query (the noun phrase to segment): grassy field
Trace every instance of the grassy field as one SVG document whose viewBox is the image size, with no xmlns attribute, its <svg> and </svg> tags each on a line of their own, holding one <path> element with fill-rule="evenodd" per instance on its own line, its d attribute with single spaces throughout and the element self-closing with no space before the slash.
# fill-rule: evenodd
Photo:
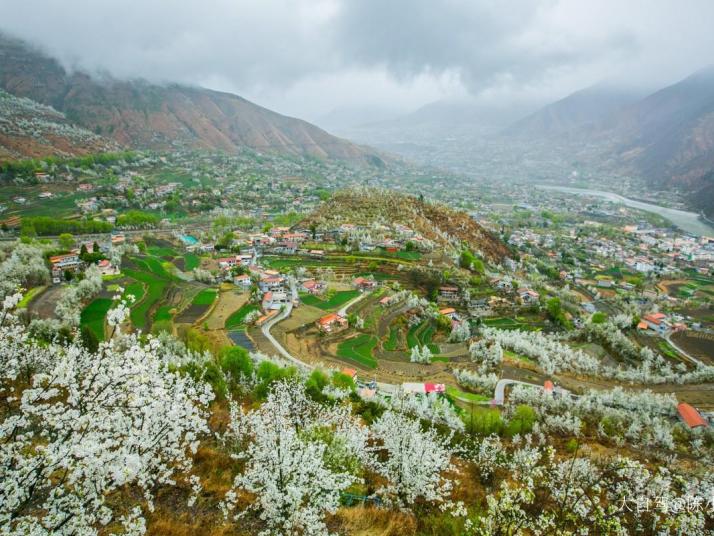
<svg viewBox="0 0 714 536">
<path fill-rule="evenodd" d="M 307 305 L 317 307 L 324 310 L 336 309 L 358 296 L 360 292 L 357 290 L 349 290 L 345 291 L 340 291 L 336 292 L 327 299 L 324 300 L 318 297 L 308 294 L 301 295 L 301 301 Z"/>
<path fill-rule="evenodd" d="M 338 357 L 358 363 L 368 368 L 377 368 L 377 362 L 372 353 L 378 342 L 375 336 L 367 334 L 362 334 L 351 339 L 341 342 L 337 348 L 337 353 Z"/>
<path fill-rule="evenodd" d="M 192 302 L 195 305 L 204 305 L 208 306 L 212 305 L 215 300 L 217 296 L 217 289 L 203 289 L 195 296 Z"/>
<path fill-rule="evenodd" d="M 258 310 L 258 305 L 250 303 L 246 303 L 228 317 L 225 324 L 225 328 L 228 330 L 234 330 L 238 329 L 245 328 L 244 321 L 247 315 L 253 311 Z"/>
<path fill-rule="evenodd" d="M 131 319 L 134 326 L 141 328 L 145 328 L 148 313 L 153 305 L 160 300 L 168 284 L 167 280 L 157 276 L 153 273 L 135 270 L 125 269 L 126 275 L 140 282 L 145 284 L 147 290 L 141 301 L 135 303 L 131 310 Z"/>
<path fill-rule="evenodd" d="M 391 326 L 388 339 L 383 343 L 383 348 L 388 351 L 396 351 L 398 346 L 398 342 L 399 330 L 395 326 Z"/>
<path fill-rule="evenodd" d="M 112 304 L 112 300 L 108 298 L 97 298 L 88 304 L 81 313 L 80 318 L 80 325 L 88 327 L 95 335 L 100 342 L 105 339 L 104 330 L 104 322 L 106 315 Z"/>
<path fill-rule="evenodd" d="M 472 393 L 465 392 L 458 389 L 454 387 L 448 386 L 446 389 L 446 394 L 452 398 L 464 402 L 473 402 L 477 403 L 480 402 L 489 401 L 490 397 L 483 395 Z"/>
<path fill-rule="evenodd" d="M 529 329 L 527 324 L 520 322 L 515 319 L 504 317 L 497 317 L 493 318 L 485 318 L 483 321 L 484 324 L 489 327 L 493 327 L 501 329 Z"/>
<path fill-rule="evenodd" d="M 435 332 L 435 327 L 432 322 L 424 321 L 419 324 L 412 326 L 407 333 L 407 340 L 408 348 L 410 349 L 416 346 L 428 346 L 432 353 L 435 354 L 439 353 L 439 349 L 436 344 L 432 343 L 432 339 Z"/>
<path fill-rule="evenodd" d="M 125 298 L 130 295 L 134 295 L 134 303 L 138 303 L 139 301 L 143 299 L 145 293 L 144 286 L 141 282 L 135 281 L 126 285 L 123 296 Z"/>
<path fill-rule="evenodd" d="M 152 255 L 158 257 L 163 257 L 172 258 L 177 256 L 179 254 L 175 250 L 169 247 L 151 246 L 147 248 L 147 252 Z"/>
<path fill-rule="evenodd" d="M 171 313 L 172 306 L 168 305 L 158 307 L 154 316 L 154 322 L 168 320 L 172 320 L 173 316 Z"/>
<path fill-rule="evenodd" d="M 34 287 L 30 289 L 23 295 L 22 300 L 18 303 L 17 308 L 26 308 L 33 299 L 47 288 L 46 286 L 37 286 L 39 287 Z"/>
<path fill-rule="evenodd" d="M 200 257 L 194 254 L 186 254 L 184 257 L 184 272 L 190 272 L 199 267 L 200 265 Z"/>
</svg>

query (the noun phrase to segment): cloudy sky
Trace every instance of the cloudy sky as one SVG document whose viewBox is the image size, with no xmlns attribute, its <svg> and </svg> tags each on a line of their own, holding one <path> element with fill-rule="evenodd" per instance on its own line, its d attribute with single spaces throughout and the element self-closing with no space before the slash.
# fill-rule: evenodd
<svg viewBox="0 0 714 536">
<path fill-rule="evenodd" d="M 70 66 L 107 71 L 118 77 L 142 77 L 155 81 L 179 81 L 234 92 L 275 110 L 314 120 L 336 108 L 375 109 L 386 115 L 400 113 L 437 99 L 473 97 L 485 101 L 547 102 L 604 79 L 616 77 L 647 88 L 669 83 L 714 62 L 714 0 L 490 0 L 113 0 L 0 0 L 0 29 L 37 43 Z"/>
</svg>

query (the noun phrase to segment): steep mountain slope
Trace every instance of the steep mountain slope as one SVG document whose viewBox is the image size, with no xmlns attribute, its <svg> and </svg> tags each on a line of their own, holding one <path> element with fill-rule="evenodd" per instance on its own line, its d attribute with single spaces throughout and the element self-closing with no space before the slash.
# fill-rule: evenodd
<svg viewBox="0 0 714 536">
<path fill-rule="evenodd" d="M 504 134 L 537 138 L 559 136 L 590 127 L 607 120 L 610 116 L 623 110 L 626 106 L 635 102 L 643 96 L 640 92 L 633 90 L 620 89 L 608 84 L 598 84 L 576 92 L 560 100 L 546 106 L 513 124 L 506 130 Z"/>
<path fill-rule="evenodd" d="M 630 106 L 617 116 L 610 130 L 621 141 L 618 149 L 623 162 L 630 162 L 645 176 L 661 184 L 684 185 L 698 183 L 701 178 L 714 168 L 714 66 L 694 74 L 684 80 L 659 91 Z"/>
<path fill-rule="evenodd" d="M 91 152 L 102 152 L 118 149 L 117 144 L 69 122 L 63 113 L 27 98 L 19 98 L 0 90 L 0 161 L 31 157 L 38 157 L 50 155 L 63 157 L 85 154 Z"/>
<path fill-rule="evenodd" d="M 26 97 L 53 107 L 79 126 L 112 139 L 124 146 L 162 150 L 179 147 L 231 151 L 243 146 L 263 150 L 345 160 L 379 165 L 383 161 L 374 151 L 333 136 L 309 123 L 275 113 L 232 94 L 174 84 L 162 86 L 142 81 L 119 81 L 106 77 L 99 79 L 80 72 L 68 72 L 54 59 L 17 40 L 0 36 L 0 87 L 15 96 Z"/>
<path fill-rule="evenodd" d="M 449 247 L 462 242 L 491 260 L 500 261 L 509 254 L 508 248 L 498 238 L 475 222 L 466 212 L 454 210 L 444 205 L 424 202 L 413 196 L 395 192 L 371 189 L 348 189 L 337 192 L 297 226 L 304 227 L 315 225 L 318 229 L 329 230 L 344 224 L 353 224 L 368 227 L 377 224 L 385 225 L 401 224 L 416 231 L 426 238 L 445 247 Z"/>
</svg>

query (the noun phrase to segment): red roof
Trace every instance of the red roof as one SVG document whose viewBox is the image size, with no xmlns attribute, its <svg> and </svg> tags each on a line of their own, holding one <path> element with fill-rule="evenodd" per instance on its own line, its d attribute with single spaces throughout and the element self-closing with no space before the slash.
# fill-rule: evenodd
<svg viewBox="0 0 714 536">
<path fill-rule="evenodd" d="M 382 298 L 379 301 L 380 304 L 388 304 L 391 300 L 391 296 L 386 296 Z"/>
<path fill-rule="evenodd" d="M 358 372 L 354 369 L 350 368 L 343 368 L 341 372 L 346 375 L 352 378 L 353 379 L 356 377 L 357 373 Z"/>
<path fill-rule="evenodd" d="M 425 383 L 424 385 L 424 389 L 426 393 L 441 393 L 445 392 L 445 385 L 443 384 Z"/>
<path fill-rule="evenodd" d="M 440 309 L 439 312 L 440 314 L 445 315 L 451 314 L 456 312 L 457 311 L 453 308 L 442 308 L 444 309 Z"/>
<path fill-rule="evenodd" d="M 553 381 L 547 380 L 544 383 L 544 390 L 549 393 L 553 391 L 554 387 Z"/>
<path fill-rule="evenodd" d="M 665 315 L 662 313 L 652 313 L 654 314 L 650 314 L 643 317 L 645 321 L 653 323 L 658 325 L 659 324 L 665 319 Z"/>
<path fill-rule="evenodd" d="M 638 329 L 642 329 L 644 330 L 648 329 L 649 325 L 644 321 L 640 321 L 637 326 Z"/>
<path fill-rule="evenodd" d="M 340 317 L 335 313 L 331 313 L 320 318 L 318 321 L 321 325 L 327 325 L 338 320 Z"/>
<path fill-rule="evenodd" d="M 693 428 L 701 426 L 708 426 L 707 422 L 695 408 L 690 405 L 686 403 L 680 403 L 677 408 L 681 418 L 690 428 Z"/>
</svg>

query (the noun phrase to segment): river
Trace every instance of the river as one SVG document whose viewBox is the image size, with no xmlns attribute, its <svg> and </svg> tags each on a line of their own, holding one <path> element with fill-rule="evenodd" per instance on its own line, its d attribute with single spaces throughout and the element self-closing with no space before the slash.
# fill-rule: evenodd
<svg viewBox="0 0 714 536">
<path fill-rule="evenodd" d="M 637 209 L 654 213 L 666 218 L 683 231 L 699 236 L 714 236 L 714 227 L 708 224 L 695 213 L 686 211 L 668 208 L 627 198 L 615 193 L 606 191 L 547 185 L 535 185 L 539 188 L 580 195 L 586 195 L 598 197 L 606 199 L 615 203 L 619 203 Z"/>
</svg>

